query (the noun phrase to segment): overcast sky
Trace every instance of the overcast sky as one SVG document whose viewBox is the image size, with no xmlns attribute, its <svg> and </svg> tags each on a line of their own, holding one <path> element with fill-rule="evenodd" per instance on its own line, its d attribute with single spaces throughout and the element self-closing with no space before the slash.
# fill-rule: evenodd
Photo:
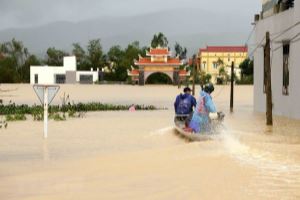
<svg viewBox="0 0 300 200">
<path fill-rule="evenodd" d="M 260 11 L 261 5 L 261 0 L 181 0 L 0 0 L 0 30 L 6 29 L 41 25 L 58 21 L 71 21 L 76 22 L 94 18 L 128 16 L 137 15 L 167 10 L 185 8 L 199 8 L 199 12 L 205 10 L 213 13 L 217 12 L 228 13 L 236 13 L 237 16 L 244 15 L 251 17 Z"/>
</svg>

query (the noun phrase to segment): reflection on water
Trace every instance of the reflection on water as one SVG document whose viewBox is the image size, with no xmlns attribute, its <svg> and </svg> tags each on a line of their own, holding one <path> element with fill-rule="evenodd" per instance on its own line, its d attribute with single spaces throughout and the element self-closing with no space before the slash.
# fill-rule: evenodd
<svg viewBox="0 0 300 200">
<path fill-rule="evenodd" d="M 70 119 L 64 122 L 49 122 L 49 138 L 45 141 L 42 136 L 43 124 L 39 122 L 26 121 L 10 123 L 9 129 L 0 131 L 0 199 L 136 199 L 270 199 L 300 199 L 300 125 L 299 121 L 276 117 L 273 128 L 266 127 L 263 114 L 252 113 L 252 87 L 236 87 L 235 113 L 230 113 L 228 107 L 228 87 L 216 88 L 215 100 L 218 108 L 227 114 L 220 134 L 205 142 L 189 142 L 174 134 L 172 102 L 179 91 L 173 87 L 154 88 L 161 92 L 155 93 L 150 93 L 152 87 L 146 87 L 144 92 L 143 87 L 103 86 L 96 87 L 92 86 L 77 86 L 87 92 L 83 95 L 71 86 L 63 86 L 61 90 L 66 90 L 80 100 L 99 97 L 94 94 L 108 94 L 104 97 L 108 101 L 115 101 L 115 94 L 122 94 L 118 101 L 131 102 L 131 98 L 124 94 L 133 94 L 139 103 L 155 103 L 159 106 L 167 106 L 170 110 L 147 112 L 116 112 L 88 113 L 84 119 Z M 22 89 L 23 85 L 19 87 L 24 93 L 24 102 L 30 101 L 34 97 L 28 96 L 28 88 Z"/>
</svg>

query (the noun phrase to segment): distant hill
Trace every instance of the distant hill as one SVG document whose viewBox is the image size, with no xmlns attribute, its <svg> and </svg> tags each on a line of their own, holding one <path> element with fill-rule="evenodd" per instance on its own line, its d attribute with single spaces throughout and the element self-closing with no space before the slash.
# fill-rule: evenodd
<svg viewBox="0 0 300 200">
<path fill-rule="evenodd" d="M 109 17 L 84 21 L 76 23 L 61 21 L 36 27 L 16 29 L 11 29 L 0 31 L 0 42 L 11 40 L 13 37 L 24 42 L 24 45 L 28 47 L 31 52 L 39 54 L 44 53 L 48 47 L 56 47 L 70 52 L 72 43 L 78 42 L 85 46 L 90 39 L 99 38 L 106 52 L 112 45 L 120 45 L 124 47 L 129 43 L 136 40 L 140 41 L 140 45 L 149 45 L 154 34 L 158 32 L 163 32 L 169 40 L 170 46 L 172 49 L 176 40 L 182 45 L 187 47 L 189 55 L 193 54 L 201 47 L 208 45 L 243 45 L 251 28 L 250 23 L 251 19 L 246 16 L 231 14 L 213 13 L 196 9 L 176 9 L 167 11 L 141 15 L 130 17 Z"/>
</svg>

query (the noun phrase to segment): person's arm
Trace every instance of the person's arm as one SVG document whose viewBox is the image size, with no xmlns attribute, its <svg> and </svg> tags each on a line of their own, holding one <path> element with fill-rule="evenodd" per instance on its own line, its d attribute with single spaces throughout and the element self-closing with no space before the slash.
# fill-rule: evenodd
<svg viewBox="0 0 300 200">
<path fill-rule="evenodd" d="M 195 98 L 195 97 L 192 96 L 192 107 L 196 108 L 197 102 Z"/>
<path fill-rule="evenodd" d="M 179 96 L 177 96 L 175 101 L 174 104 L 175 113 L 177 113 L 177 109 L 179 102 Z"/>
<path fill-rule="evenodd" d="M 211 97 L 210 96 L 206 96 L 206 108 L 208 109 L 209 113 L 216 113 L 217 111 L 217 110 L 213 102 Z"/>
</svg>

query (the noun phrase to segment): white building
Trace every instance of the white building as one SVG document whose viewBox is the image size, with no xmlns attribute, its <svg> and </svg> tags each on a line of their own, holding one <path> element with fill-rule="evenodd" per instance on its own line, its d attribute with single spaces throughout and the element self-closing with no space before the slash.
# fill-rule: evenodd
<svg viewBox="0 0 300 200">
<path fill-rule="evenodd" d="M 74 56 L 70 56 L 68 57 L 64 57 L 63 62 L 63 66 L 31 66 L 30 69 L 30 83 L 33 84 L 61 84 L 68 83 L 66 84 L 83 83 L 93 83 L 97 81 L 98 81 L 98 74 L 99 70 L 95 71 L 94 72 L 92 68 L 91 71 L 77 71 L 76 62 L 76 57 Z"/>
<path fill-rule="evenodd" d="M 258 46 L 254 53 L 254 107 L 255 111 L 264 112 L 266 111 L 266 96 L 264 90 L 264 49 L 266 32 L 269 31 L 271 39 L 271 66 L 273 109 L 274 114 L 291 118 L 300 119 L 300 0 L 294 1 L 294 7 L 289 8 L 285 5 L 283 5 L 287 0 L 280 1 L 274 0 L 263 0 L 263 11 L 260 16 L 260 19 L 256 21 L 255 38 L 255 44 Z M 265 11 L 268 14 L 264 14 Z"/>
</svg>

